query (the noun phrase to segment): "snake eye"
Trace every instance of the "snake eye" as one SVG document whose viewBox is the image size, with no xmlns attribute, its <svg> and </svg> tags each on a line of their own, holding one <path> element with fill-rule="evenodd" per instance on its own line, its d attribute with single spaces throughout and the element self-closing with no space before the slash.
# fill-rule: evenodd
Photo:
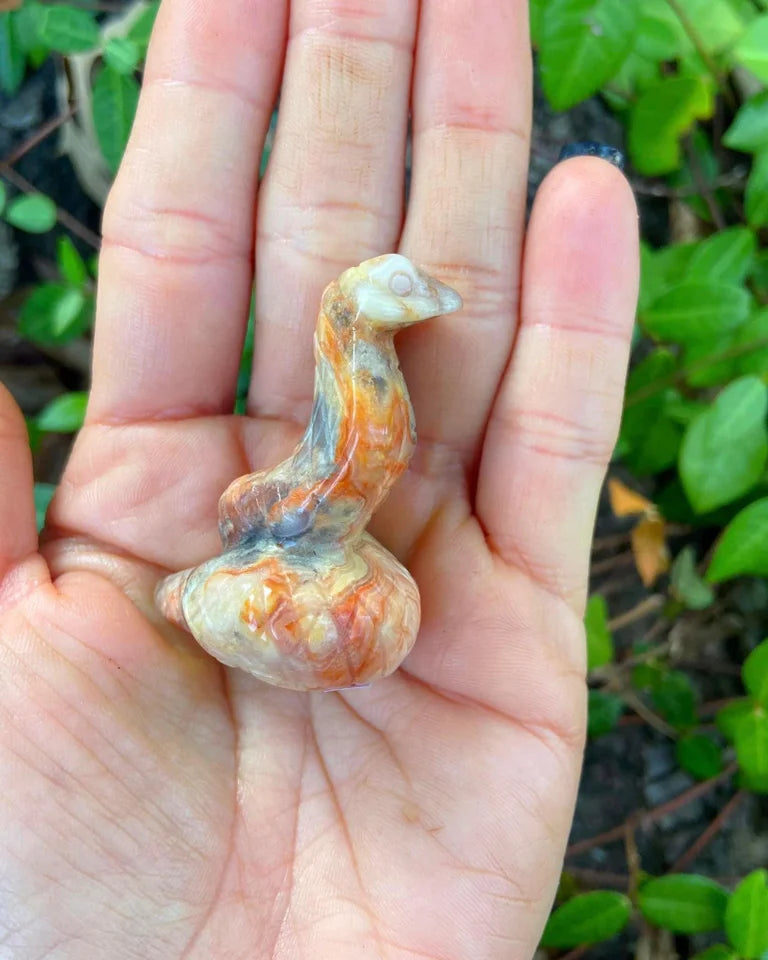
<svg viewBox="0 0 768 960">
<path fill-rule="evenodd" d="M 389 281 L 389 286 L 392 293 L 400 297 L 405 297 L 411 294 L 413 287 L 412 279 L 405 272 L 399 271 L 393 274 Z"/>
</svg>

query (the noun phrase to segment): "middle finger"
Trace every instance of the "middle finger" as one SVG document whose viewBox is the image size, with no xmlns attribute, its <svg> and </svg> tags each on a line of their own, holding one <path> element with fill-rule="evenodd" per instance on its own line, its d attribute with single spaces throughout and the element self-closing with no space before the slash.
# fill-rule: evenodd
<svg viewBox="0 0 768 960">
<path fill-rule="evenodd" d="M 301 420 L 310 411 L 312 392 L 312 336 L 322 288 L 350 265 L 394 249 L 401 228 L 405 143 L 412 58 L 417 16 L 417 0 L 298 0 L 292 4 L 289 42 L 276 140 L 260 198 L 256 267 L 256 339 L 249 411 L 256 415 Z"/>
</svg>

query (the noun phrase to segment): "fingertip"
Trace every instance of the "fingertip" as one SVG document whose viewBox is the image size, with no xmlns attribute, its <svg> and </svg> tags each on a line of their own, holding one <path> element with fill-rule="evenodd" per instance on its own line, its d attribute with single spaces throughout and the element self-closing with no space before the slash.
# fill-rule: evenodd
<svg viewBox="0 0 768 960">
<path fill-rule="evenodd" d="M 540 213 L 542 207 L 546 207 L 548 217 L 555 215 L 562 217 L 564 230 L 583 221 L 591 221 L 609 229 L 624 229 L 639 240 L 639 228 L 638 209 L 632 188 L 626 176 L 618 165 L 599 156 L 585 155 L 565 158 L 556 164 L 542 182 L 535 199 L 533 217 Z"/>
<path fill-rule="evenodd" d="M 595 156 L 578 156 L 558 163 L 541 184 L 533 208 L 525 258 L 526 285 L 533 290 L 540 310 L 573 299 L 576 304 L 588 302 L 591 313 L 616 318 L 631 324 L 639 282 L 639 226 L 637 205 L 630 183 L 617 165 Z M 545 285 L 540 282 L 545 273 L 552 283 Z M 623 309 L 616 310 L 617 298 Z"/>
<path fill-rule="evenodd" d="M 34 503 L 32 462 L 26 424 L 22 413 L 8 389 L 0 382 L 0 581 L 15 564 L 31 554 L 37 548 L 37 534 Z"/>
</svg>

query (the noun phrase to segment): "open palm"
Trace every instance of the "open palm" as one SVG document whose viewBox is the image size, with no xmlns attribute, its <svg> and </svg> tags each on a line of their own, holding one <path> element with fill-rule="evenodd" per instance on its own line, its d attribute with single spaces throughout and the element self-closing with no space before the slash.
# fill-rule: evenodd
<svg viewBox="0 0 768 960">
<path fill-rule="evenodd" d="M 556 169 L 541 189 L 522 250 L 531 93 L 525 0 L 355 0 L 231 0 L 163 0 L 135 129 L 105 215 L 92 392 L 87 418 L 52 508 L 43 552 L 37 554 L 30 465 L 23 419 L 6 393 L 0 405 L 0 957 L 328 960 L 417 957 L 529 959 L 551 904 L 576 792 L 584 724 L 582 609 L 595 504 L 616 429 L 636 288 L 636 223 L 631 194 L 618 171 L 598 159 L 571 160 Z M 231 479 L 288 455 L 310 409 L 312 384 L 311 334 L 322 287 L 349 264 L 397 248 L 463 294 L 465 310 L 407 331 L 397 343 L 416 414 L 419 445 L 410 469 L 375 519 L 373 531 L 412 570 L 422 593 L 423 629 L 402 670 L 367 689 L 312 696 L 276 690 L 219 665 L 156 614 L 151 599 L 157 578 L 217 552 L 216 504 Z M 256 256 L 256 350 L 248 418 L 231 412 Z M 257 188 L 258 159 L 278 86 L 282 89 L 279 127 L 266 180 Z M 413 126 L 413 175 L 403 224 L 403 170 L 409 107 Z"/>
</svg>

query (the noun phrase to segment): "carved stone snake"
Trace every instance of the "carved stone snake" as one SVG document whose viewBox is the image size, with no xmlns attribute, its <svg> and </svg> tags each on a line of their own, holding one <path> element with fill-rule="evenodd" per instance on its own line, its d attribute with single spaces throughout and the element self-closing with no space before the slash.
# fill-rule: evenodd
<svg viewBox="0 0 768 960">
<path fill-rule="evenodd" d="M 416 442 L 412 408 L 392 340 L 398 329 L 461 308 L 461 299 L 455 291 L 424 273 L 403 256 L 394 254 L 374 258 L 344 272 L 323 294 L 315 334 L 315 383 L 313 408 L 307 430 L 291 457 L 271 469 L 243 476 L 229 486 L 219 501 L 219 525 L 224 552 L 207 562 L 166 578 L 157 588 L 156 600 L 165 617 L 192 633 L 199 644 L 221 663 L 243 669 L 269 684 L 297 690 L 330 690 L 366 684 L 395 671 L 412 647 L 420 624 L 420 595 L 411 574 L 365 530 L 372 514 L 407 467 Z"/>
</svg>

